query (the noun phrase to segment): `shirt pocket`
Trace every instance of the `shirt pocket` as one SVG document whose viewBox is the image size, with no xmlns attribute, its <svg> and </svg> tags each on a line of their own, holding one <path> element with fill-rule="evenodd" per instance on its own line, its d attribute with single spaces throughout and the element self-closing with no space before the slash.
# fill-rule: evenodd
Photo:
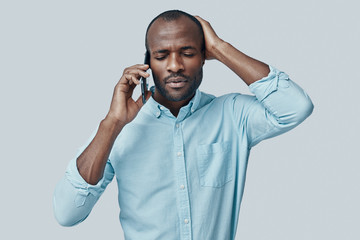
<svg viewBox="0 0 360 240">
<path fill-rule="evenodd" d="M 197 150 L 198 162 L 197 160 L 200 182 L 201 186 L 208 187 L 214 187 L 219 188 L 221 187 L 233 179 L 232 173 L 232 169 L 231 152 L 230 150 L 231 146 L 229 142 L 218 142 L 218 143 L 199 145 Z"/>
</svg>

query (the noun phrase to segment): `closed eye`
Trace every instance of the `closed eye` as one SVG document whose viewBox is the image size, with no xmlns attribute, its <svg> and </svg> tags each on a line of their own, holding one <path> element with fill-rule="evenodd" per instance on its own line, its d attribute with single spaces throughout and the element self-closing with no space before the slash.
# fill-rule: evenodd
<svg viewBox="0 0 360 240">
<path fill-rule="evenodd" d="M 190 53 L 183 53 L 184 56 L 188 57 L 192 57 L 196 54 Z"/>
<path fill-rule="evenodd" d="M 167 57 L 165 56 L 156 56 L 155 59 L 160 61 L 165 59 Z"/>
</svg>

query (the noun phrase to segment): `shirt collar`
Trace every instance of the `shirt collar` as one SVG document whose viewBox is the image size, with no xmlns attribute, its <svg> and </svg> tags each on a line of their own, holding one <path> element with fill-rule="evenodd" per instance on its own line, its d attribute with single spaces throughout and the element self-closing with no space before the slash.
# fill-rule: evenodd
<svg viewBox="0 0 360 240">
<path fill-rule="evenodd" d="M 171 114 L 170 110 L 165 107 L 154 100 L 153 96 L 151 96 L 146 103 L 143 109 L 148 111 L 153 115 L 158 118 L 162 115 L 164 114 L 170 117 L 176 118 Z M 195 112 L 199 106 L 200 101 L 201 97 L 201 90 L 197 89 L 194 96 L 187 105 L 183 106 L 180 110 L 177 118 L 183 118 L 183 119 L 188 116 Z M 153 92 L 153 87 L 149 90 Z"/>
</svg>

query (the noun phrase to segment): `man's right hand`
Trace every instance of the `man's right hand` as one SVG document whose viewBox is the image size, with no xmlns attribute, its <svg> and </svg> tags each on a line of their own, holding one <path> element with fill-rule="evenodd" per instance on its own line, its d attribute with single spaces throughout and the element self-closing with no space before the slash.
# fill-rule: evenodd
<svg viewBox="0 0 360 240">
<path fill-rule="evenodd" d="M 77 167 L 80 174 L 87 183 L 95 185 L 103 177 L 104 169 L 114 142 L 124 126 L 135 118 L 140 109 L 143 105 L 141 95 L 135 102 L 132 98 L 133 90 L 140 82 L 139 80 L 142 75 L 145 78 L 150 76 L 146 71 L 149 67 L 148 65 L 138 64 L 125 69 L 123 74 L 119 81 L 115 87 L 111 104 L 110 109 L 105 119 L 100 124 L 97 132 L 94 138 L 86 149 L 81 154 L 77 159 Z M 151 92 L 147 92 L 146 100 L 150 97 Z"/>
<path fill-rule="evenodd" d="M 112 100 L 110 108 L 105 120 L 108 120 L 114 124 L 124 126 L 135 118 L 140 109 L 143 105 L 141 95 L 135 102 L 132 97 L 133 91 L 136 85 L 140 84 L 140 77 L 145 77 L 146 78 L 150 76 L 146 71 L 149 67 L 149 65 L 143 64 L 138 64 L 133 66 L 132 66 L 125 69 L 122 76 L 116 86 L 115 86 Z M 147 92 L 146 100 L 151 96 L 151 92 Z"/>
</svg>

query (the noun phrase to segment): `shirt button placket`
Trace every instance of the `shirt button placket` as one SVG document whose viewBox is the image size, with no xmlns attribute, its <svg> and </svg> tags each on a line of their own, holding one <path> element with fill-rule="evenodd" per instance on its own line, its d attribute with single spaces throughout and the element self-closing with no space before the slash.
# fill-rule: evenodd
<svg viewBox="0 0 360 240">
<path fill-rule="evenodd" d="M 186 187 L 187 185 L 187 177 L 185 163 L 185 159 L 183 141 L 183 137 L 181 129 L 181 123 L 176 122 L 174 128 L 174 136 L 176 163 L 176 168 L 177 180 L 179 188 L 178 192 L 179 204 L 178 208 L 179 210 L 179 215 L 182 220 L 180 223 L 181 239 L 191 240 L 191 236 L 190 211 L 190 206 L 189 195 Z"/>
</svg>

